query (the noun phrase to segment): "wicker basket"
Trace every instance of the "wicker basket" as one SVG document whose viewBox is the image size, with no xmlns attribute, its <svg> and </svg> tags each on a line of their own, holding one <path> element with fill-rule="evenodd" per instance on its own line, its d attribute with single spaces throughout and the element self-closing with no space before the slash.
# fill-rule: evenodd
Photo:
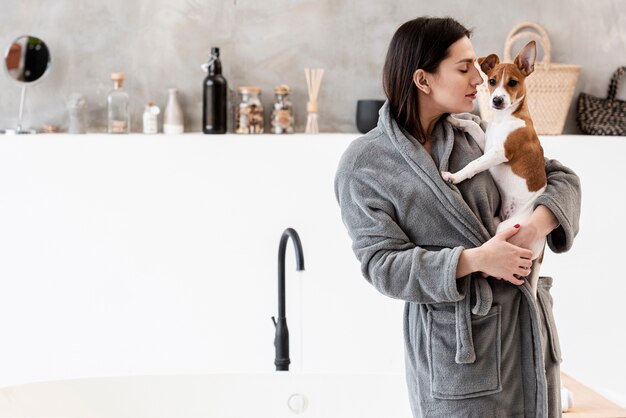
<svg viewBox="0 0 626 418">
<path fill-rule="evenodd" d="M 547 32 L 539 25 L 531 22 L 523 22 L 514 27 L 508 35 L 504 46 L 504 62 L 512 63 L 511 50 L 514 43 L 520 39 L 529 38 L 541 44 L 544 52 L 543 60 L 535 63 L 534 71 L 525 81 L 529 110 L 535 130 L 539 135 L 558 135 L 562 133 L 565 122 L 580 72 L 580 65 L 558 64 L 550 62 L 551 46 Z M 490 94 L 486 82 L 487 76 L 480 71 L 485 81 L 478 89 L 477 97 L 481 118 L 490 121 L 492 117 L 492 109 L 490 105 Z M 529 31 L 519 32 L 525 28 L 534 29 L 537 33 Z"/>
</svg>

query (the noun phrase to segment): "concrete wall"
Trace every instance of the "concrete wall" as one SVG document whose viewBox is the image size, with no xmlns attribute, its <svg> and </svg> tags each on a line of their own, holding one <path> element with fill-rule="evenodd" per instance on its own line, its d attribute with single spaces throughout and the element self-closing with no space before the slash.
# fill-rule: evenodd
<svg viewBox="0 0 626 418">
<path fill-rule="evenodd" d="M 225 75 L 232 87 L 252 83 L 262 87 L 264 103 L 269 107 L 275 85 L 286 83 L 292 87 L 297 131 L 304 131 L 307 96 L 303 67 L 322 67 L 326 70 L 320 95 L 320 130 L 327 132 L 355 132 L 354 117 L 357 99 L 382 97 L 381 70 L 389 40 L 399 24 L 419 15 L 452 16 L 474 30 L 473 43 L 478 56 L 502 51 L 505 37 L 514 24 L 528 20 L 542 24 L 551 36 L 554 62 L 583 64 L 577 90 L 604 96 L 612 73 L 623 61 L 626 51 L 626 2 L 615 0 L 562 0 L 558 1 L 520 0 L 513 2 L 478 0 L 470 2 L 446 0 L 437 1 L 275 0 L 259 2 L 247 0 L 216 1 L 182 0 L 84 1 L 0 0 L 0 48 L 5 49 L 18 35 L 29 34 L 43 38 L 51 50 L 53 66 L 49 76 L 41 83 L 28 89 L 25 116 L 28 125 L 37 128 L 48 122 L 67 127 L 66 99 L 70 93 L 85 93 L 89 102 L 90 131 L 104 131 L 106 126 L 106 95 L 111 86 L 110 72 L 125 71 L 132 100 L 132 130 L 140 132 L 142 107 L 150 99 L 164 108 L 169 87 L 178 87 L 185 114 L 187 131 L 201 131 L 202 83 L 204 75 L 199 66 L 206 61 L 211 46 L 221 46 Z M 13 127 L 16 123 L 20 89 L 2 73 L 0 77 L 0 127 Z M 572 105 L 564 133 L 578 133 Z M 626 89 L 620 89 L 620 97 L 626 97 Z"/>
</svg>

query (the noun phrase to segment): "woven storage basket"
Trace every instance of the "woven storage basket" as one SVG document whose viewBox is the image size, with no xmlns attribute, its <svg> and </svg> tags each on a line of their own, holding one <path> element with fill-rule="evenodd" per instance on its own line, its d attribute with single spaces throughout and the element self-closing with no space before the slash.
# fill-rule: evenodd
<svg viewBox="0 0 626 418">
<path fill-rule="evenodd" d="M 540 25 L 530 22 L 523 22 L 514 27 L 507 36 L 504 49 L 504 62 L 512 63 L 511 52 L 512 45 L 521 39 L 529 38 L 541 44 L 544 52 L 543 60 L 535 63 L 534 72 L 525 80 L 525 84 L 529 110 L 535 130 L 539 135 L 558 135 L 562 133 L 565 122 L 580 72 L 580 65 L 558 64 L 550 61 L 551 47 L 549 38 L 545 30 Z M 490 121 L 492 117 L 492 109 L 490 105 L 490 95 L 486 81 L 486 75 L 480 71 L 485 82 L 478 87 L 477 97 L 481 118 Z M 527 28 L 534 29 L 537 33 L 529 31 L 520 31 Z"/>
</svg>

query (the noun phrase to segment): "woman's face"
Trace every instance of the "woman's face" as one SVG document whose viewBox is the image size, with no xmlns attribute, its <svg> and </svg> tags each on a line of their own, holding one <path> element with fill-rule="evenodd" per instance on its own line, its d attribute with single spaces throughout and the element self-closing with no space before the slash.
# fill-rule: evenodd
<svg viewBox="0 0 626 418">
<path fill-rule="evenodd" d="M 456 113 L 469 112 L 473 110 L 473 101 L 476 96 L 477 87 L 484 82 L 478 69 L 475 65 L 476 57 L 469 37 L 463 37 L 449 47 L 449 56 L 441 62 L 436 72 L 432 74 L 427 73 L 426 77 L 431 88 L 430 99 L 432 106 L 442 113 Z"/>
</svg>

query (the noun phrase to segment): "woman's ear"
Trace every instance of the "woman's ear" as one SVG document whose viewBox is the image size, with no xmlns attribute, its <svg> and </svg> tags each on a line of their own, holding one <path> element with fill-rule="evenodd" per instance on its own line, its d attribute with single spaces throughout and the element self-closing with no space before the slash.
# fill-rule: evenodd
<svg viewBox="0 0 626 418">
<path fill-rule="evenodd" d="M 413 77 L 413 82 L 417 87 L 420 90 L 426 94 L 430 94 L 431 90 L 431 88 L 428 83 L 427 74 L 424 70 L 420 69 L 419 69 L 414 72 Z"/>
</svg>

